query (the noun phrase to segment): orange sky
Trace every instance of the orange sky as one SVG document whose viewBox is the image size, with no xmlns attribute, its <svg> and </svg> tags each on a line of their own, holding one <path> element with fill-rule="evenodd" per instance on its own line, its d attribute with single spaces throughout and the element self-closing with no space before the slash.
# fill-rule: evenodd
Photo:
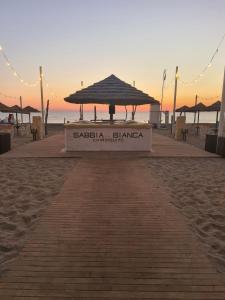
<svg viewBox="0 0 225 300">
<path fill-rule="evenodd" d="M 166 87 L 164 95 L 164 109 L 172 110 L 173 100 L 173 85 L 176 65 L 178 65 L 180 79 L 178 83 L 177 106 L 194 105 L 196 93 L 200 96 L 199 100 L 208 105 L 220 98 L 222 86 L 225 48 L 225 40 L 220 46 L 211 66 L 200 80 L 191 86 L 183 85 L 183 81 L 191 81 L 196 78 L 209 63 L 224 33 L 225 23 L 224 13 L 225 9 L 225 0 L 197 0 L 182 1 L 172 0 L 168 1 L 130 0 L 115 0 L 111 1 L 95 0 L 79 0 L 67 1 L 67 5 L 62 1 L 46 0 L 44 9 L 40 6 L 39 1 L 20 0 L 20 6 L 17 0 L 12 0 L 1 3 L 0 17 L 1 37 L 0 43 L 12 65 L 24 80 L 31 82 L 37 81 L 39 74 L 39 66 L 43 65 L 44 79 L 44 95 L 45 103 L 50 98 L 50 110 L 77 110 L 78 106 L 66 103 L 63 99 L 81 88 L 81 81 L 84 81 L 84 88 L 113 74 L 131 84 L 135 81 L 136 87 L 158 100 L 161 100 L 161 90 L 163 69 L 167 69 Z M 23 97 L 23 106 L 30 105 L 40 108 L 40 90 L 39 86 L 31 88 L 23 85 L 13 73 L 4 57 L 0 54 L 0 101 L 10 106 L 19 104 L 19 96 Z M 85 110 L 92 110 L 91 106 L 86 106 Z M 137 108 L 148 110 L 148 106 Z M 104 105 L 101 109 L 108 110 Z M 14 97 L 5 97 L 3 94 Z M 49 88 L 45 87 L 48 82 Z"/>
</svg>

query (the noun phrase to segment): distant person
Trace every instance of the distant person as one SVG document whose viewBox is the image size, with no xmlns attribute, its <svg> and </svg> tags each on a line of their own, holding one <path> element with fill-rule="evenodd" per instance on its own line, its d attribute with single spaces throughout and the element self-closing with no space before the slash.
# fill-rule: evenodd
<svg viewBox="0 0 225 300">
<path fill-rule="evenodd" d="M 8 117 L 8 123 L 12 124 L 16 124 L 15 123 L 14 115 L 10 113 Z"/>
</svg>

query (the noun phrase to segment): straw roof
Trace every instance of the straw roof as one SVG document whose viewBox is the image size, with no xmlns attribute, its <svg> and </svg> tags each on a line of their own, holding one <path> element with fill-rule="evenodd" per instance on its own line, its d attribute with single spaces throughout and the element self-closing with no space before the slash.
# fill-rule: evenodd
<svg viewBox="0 0 225 300">
<path fill-rule="evenodd" d="M 35 108 L 34 108 L 30 106 L 26 106 L 23 110 L 23 113 L 36 113 L 41 112 Z"/>
<path fill-rule="evenodd" d="M 0 112 L 6 112 L 7 113 L 12 112 L 11 108 L 6 105 L 2 103 L 0 103 Z"/>
<path fill-rule="evenodd" d="M 217 101 L 211 105 L 207 107 L 207 111 L 220 111 L 221 105 L 221 101 Z"/>
<path fill-rule="evenodd" d="M 159 102 L 153 98 L 132 86 L 121 80 L 114 75 L 111 75 L 103 80 L 96 83 L 88 87 L 74 93 L 64 99 L 67 102 L 79 104 L 91 103 L 100 104 L 127 105 L 132 105 L 155 104 L 159 104 Z"/>
<path fill-rule="evenodd" d="M 16 113 L 21 113 L 22 111 L 20 106 L 16 105 L 15 105 L 11 107 L 10 106 L 11 112 Z"/>
<path fill-rule="evenodd" d="M 190 108 L 187 106 L 185 105 L 181 107 L 177 109 L 176 108 L 176 112 L 187 112 Z"/>
<path fill-rule="evenodd" d="M 207 111 L 207 107 L 202 103 L 201 102 L 196 105 L 189 108 L 190 109 L 186 111 L 190 112 L 194 112 L 203 111 Z"/>
</svg>

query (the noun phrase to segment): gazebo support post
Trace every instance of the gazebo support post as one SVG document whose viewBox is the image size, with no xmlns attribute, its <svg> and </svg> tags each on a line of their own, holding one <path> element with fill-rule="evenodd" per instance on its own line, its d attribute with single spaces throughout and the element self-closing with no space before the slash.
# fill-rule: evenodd
<svg viewBox="0 0 225 300">
<path fill-rule="evenodd" d="M 124 108 L 125 106 L 125 113 L 126 111 L 125 120 L 127 120 L 127 108 L 125 104 Z"/>
<path fill-rule="evenodd" d="M 132 119 L 133 121 L 135 116 L 137 105 L 133 105 L 132 110 Z"/>
<path fill-rule="evenodd" d="M 196 95 L 195 100 L 195 107 L 197 105 L 198 95 Z M 194 113 L 194 125 L 196 122 L 196 110 Z"/>
<path fill-rule="evenodd" d="M 115 113 L 115 105 L 111 104 L 109 106 L 110 122 L 113 122 L 113 116 Z"/>
<path fill-rule="evenodd" d="M 96 106 L 94 106 L 94 121 L 98 120 L 97 119 L 97 113 Z"/>
<path fill-rule="evenodd" d="M 23 125 L 23 107 L 22 102 L 22 98 L 20 95 L 20 102 L 21 116 L 21 122 Z"/>
<path fill-rule="evenodd" d="M 217 109 L 216 114 L 216 129 L 218 129 L 218 121 L 219 111 Z"/>
<path fill-rule="evenodd" d="M 18 119 L 18 115 L 16 111 L 16 125 L 17 135 L 19 135 L 19 128 Z"/>
<path fill-rule="evenodd" d="M 199 119 L 200 111 L 198 111 L 197 114 L 197 120 L 196 133 L 197 137 L 199 134 Z"/>
</svg>

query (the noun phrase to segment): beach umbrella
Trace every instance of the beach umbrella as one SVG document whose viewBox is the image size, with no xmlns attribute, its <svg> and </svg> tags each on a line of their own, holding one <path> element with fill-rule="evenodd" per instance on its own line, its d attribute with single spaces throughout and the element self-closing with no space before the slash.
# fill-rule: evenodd
<svg viewBox="0 0 225 300">
<path fill-rule="evenodd" d="M 98 104 L 121 105 L 132 105 L 155 104 L 159 104 L 158 101 L 127 83 L 121 80 L 114 75 L 111 75 L 105 79 L 94 84 L 88 87 L 76 92 L 67 97 L 63 99 L 67 102 L 79 104 Z"/>
<path fill-rule="evenodd" d="M 203 103 L 199 102 L 198 104 L 191 107 L 186 111 L 189 112 L 197 112 L 198 114 L 197 124 L 199 124 L 199 115 L 201 111 L 207 111 L 207 108 Z"/>
<path fill-rule="evenodd" d="M 30 114 L 33 113 L 39 113 L 40 111 L 35 108 L 34 108 L 30 106 L 26 106 L 23 110 L 24 115 L 25 114 L 28 114 L 29 116 L 29 123 L 31 123 L 31 121 Z"/>
<path fill-rule="evenodd" d="M 185 116 L 186 114 L 186 113 L 189 109 L 189 107 L 185 105 L 181 107 L 177 109 L 176 108 L 176 112 L 180 112 L 180 114 L 181 116 L 183 112 Z"/>
<path fill-rule="evenodd" d="M 8 106 L 0 102 L 0 112 L 2 112 L 7 113 L 12 112 L 11 108 Z"/>
<path fill-rule="evenodd" d="M 159 104 L 159 102 L 152 97 L 145 93 L 137 89 L 131 85 L 121 80 L 114 75 L 112 75 L 88 87 L 78 91 L 63 99 L 67 102 L 78 104 L 108 104 L 111 108 L 112 116 L 113 112 L 112 106 L 119 105 L 125 106 L 128 105 L 132 105 L 134 109 L 137 105 L 152 104 Z"/>
<path fill-rule="evenodd" d="M 16 121 L 17 135 L 18 133 L 18 127 L 19 129 L 18 120 L 18 113 L 21 113 L 22 111 L 20 106 L 16 105 L 13 106 L 9 108 L 12 110 L 10 111 L 16 114 Z"/>
<path fill-rule="evenodd" d="M 219 113 L 221 106 L 221 101 L 217 100 L 219 101 L 217 101 L 206 108 L 208 110 L 206 111 L 212 112 L 216 112 L 216 128 L 218 124 L 218 119 Z"/>
</svg>

